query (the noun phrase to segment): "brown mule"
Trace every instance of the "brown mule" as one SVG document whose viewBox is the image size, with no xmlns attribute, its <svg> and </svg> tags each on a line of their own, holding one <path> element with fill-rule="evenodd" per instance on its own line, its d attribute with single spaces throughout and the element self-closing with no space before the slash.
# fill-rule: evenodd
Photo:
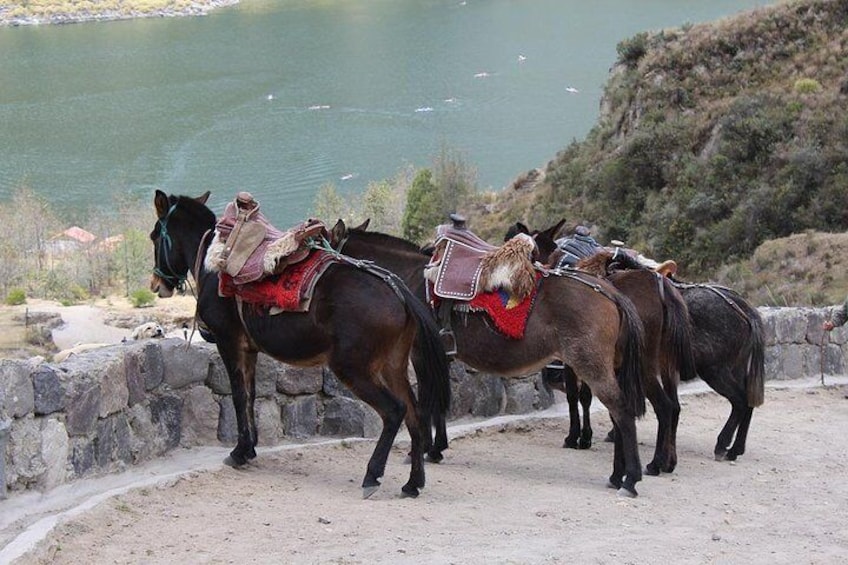
<svg viewBox="0 0 848 565">
<path fill-rule="evenodd" d="M 218 273 L 205 269 L 203 258 L 209 245 L 208 231 L 215 228 L 216 215 L 205 205 L 209 192 L 198 198 L 168 195 L 157 190 L 154 199 L 157 221 L 150 236 L 155 248 L 155 266 L 151 289 L 166 298 L 186 281 L 188 273 L 197 266 L 197 315 L 212 334 L 229 376 L 238 427 L 238 441 L 226 462 L 237 467 L 256 457 L 257 431 L 254 416 L 255 374 L 257 357 L 259 350 L 285 363 L 301 366 L 327 365 L 341 381 L 379 414 L 384 424 L 362 482 L 363 496 L 370 496 L 380 485 L 391 446 L 402 423 L 406 423 L 411 439 L 412 465 L 408 482 L 401 488 L 404 495 L 416 497 L 425 482 L 423 456 L 431 432 L 422 415 L 446 413 L 450 395 L 448 362 L 440 343 L 437 329 L 426 306 L 414 296 L 400 279 L 375 267 L 361 267 L 343 259 L 329 267 L 316 284 L 308 311 L 271 314 L 266 307 L 248 306 L 240 309 L 235 299 L 218 296 Z M 412 360 L 418 380 L 417 399 L 406 374 L 412 346 L 423 353 Z"/>
<path fill-rule="evenodd" d="M 608 409 L 617 431 L 612 474 L 608 484 L 629 496 L 637 495 L 635 485 L 642 477 L 636 435 L 635 419 L 644 413 L 645 405 L 642 384 L 644 331 L 633 304 L 610 284 L 587 274 L 560 275 L 547 272 L 543 278 L 526 326 L 524 339 L 510 339 L 493 330 L 485 314 L 474 312 L 451 314 L 458 359 L 479 370 L 506 376 L 524 375 L 538 370 L 557 359 L 567 359 L 579 378 L 589 383 Z M 399 275 L 420 298 L 426 295 L 423 271 L 430 258 L 411 242 L 381 233 L 346 228 L 340 221 L 332 231 L 344 254 L 369 260 Z M 446 446 L 446 437 L 438 437 L 445 420 L 431 413 L 437 428 L 436 449 Z"/>
</svg>

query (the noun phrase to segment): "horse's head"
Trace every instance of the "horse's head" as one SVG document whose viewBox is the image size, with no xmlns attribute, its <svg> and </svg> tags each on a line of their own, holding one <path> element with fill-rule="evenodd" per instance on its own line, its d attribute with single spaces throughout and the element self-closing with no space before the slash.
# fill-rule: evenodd
<svg viewBox="0 0 848 565">
<path fill-rule="evenodd" d="M 336 223 L 330 231 L 330 241 L 331 247 L 340 251 L 340 246 L 343 247 L 349 235 L 350 231 L 366 231 L 370 223 L 370 218 L 364 221 L 359 225 L 354 227 L 348 228 L 343 219 L 338 219 Z"/>
<path fill-rule="evenodd" d="M 197 223 L 198 212 L 206 212 L 202 230 L 208 229 L 209 217 L 214 226 L 214 215 L 205 205 L 210 193 L 208 192 L 196 198 L 168 195 L 157 189 L 154 198 L 154 206 L 157 217 L 156 224 L 150 234 L 150 238 L 154 246 L 154 267 L 149 288 L 160 297 L 164 298 L 172 296 L 175 290 L 183 290 L 197 250 L 197 239 L 195 235 L 198 229 Z"/>
<path fill-rule="evenodd" d="M 519 234 L 526 234 L 532 236 L 536 242 L 537 252 L 536 259 L 541 263 L 546 264 L 550 264 L 550 256 L 557 248 L 555 239 L 565 222 L 565 218 L 550 227 L 541 231 L 531 231 L 526 225 L 519 221 L 512 225 L 508 230 L 503 241 L 507 241 Z"/>
</svg>

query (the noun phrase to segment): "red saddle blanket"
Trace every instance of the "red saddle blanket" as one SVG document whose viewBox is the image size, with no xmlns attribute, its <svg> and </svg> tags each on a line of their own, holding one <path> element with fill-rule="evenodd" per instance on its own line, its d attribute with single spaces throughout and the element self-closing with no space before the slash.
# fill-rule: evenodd
<svg viewBox="0 0 848 565">
<path fill-rule="evenodd" d="M 536 285 L 531 293 L 522 300 L 517 299 L 507 291 L 500 290 L 478 294 L 466 304 L 471 311 L 484 312 L 489 316 L 498 331 L 507 337 L 518 340 L 523 339 L 527 322 L 540 287 L 542 275 L 537 272 L 536 279 Z"/>
<path fill-rule="evenodd" d="M 243 284 L 235 283 L 232 276 L 224 272 L 219 272 L 219 295 L 223 297 L 237 297 L 246 303 L 293 312 L 303 312 L 308 311 L 315 285 L 321 276 L 331 264 L 337 261 L 334 255 L 321 250 L 316 250 L 311 252 L 307 258 L 297 263 L 288 266 L 279 274 L 264 278 L 257 281 Z"/>
</svg>

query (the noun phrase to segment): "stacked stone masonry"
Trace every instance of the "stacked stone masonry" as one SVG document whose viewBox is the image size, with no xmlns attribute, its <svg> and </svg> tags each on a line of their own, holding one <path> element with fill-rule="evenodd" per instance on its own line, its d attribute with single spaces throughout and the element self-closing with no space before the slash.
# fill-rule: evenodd
<svg viewBox="0 0 848 565">
<path fill-rule="evenodd" d="M 116 471 L 163 455 L 176 448 L 204 445 L 234 446 L 236 429 L 229 379 L 214 346 L 171 339 L 117 344 L 74 356 L 60 364 L 50 364 L 37 357 L 28 361 L 0 360 L 0 485 L 0 499 L 28 489 L 46 490 L 76 479 Z M 260 355 L 257 371 L 255 408 L 261 446 L 318 436 L 351 437 L 375 437 L 380 431 L 380 420 L 369 407 L 355 398 L 327 368 L 295 368 Z M 843 327 L 826 336 L 820 328 L 828 312 L 824 309 L 762 308 L 767 334 L 766 378 L 770 380 L 845 374 L 848 333 Z M 454 362 L 451 375 L 453 394 L 451 419 L 527 413 L 549 407 L 554 399 L 537 374 L 518 379 L 502 378 L 473 371 Z"/>
</svg>

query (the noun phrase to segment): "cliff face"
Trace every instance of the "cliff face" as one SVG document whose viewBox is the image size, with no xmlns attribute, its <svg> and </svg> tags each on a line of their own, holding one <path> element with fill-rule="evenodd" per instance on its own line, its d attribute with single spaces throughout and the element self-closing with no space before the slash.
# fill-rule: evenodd
<svg viewBox="0 0 848 565">
<path fill-rule="evenodd" d="M 564 216 L 572 223 L 592 224 L 601 240 L 622 239 L 656 257 L 677 257 L 688 276 L 710 276 L 722 262 L 748 257 L 761 242 L 810 229 L 839 232 L 848 229 L 848 2 L 841 0 L 804 0 L 761 9 L 713 23 L 637 35 L 618 44 L 618 59 L 605 88 L 599 121 L 585 140 L 561 151 L 547 166 L 545 178 L 530 194 L 508 189 L 481 224 L 494 233 L 494 224 L 524 220 L 533 227 L 548 227 Z"/>
</svg>

